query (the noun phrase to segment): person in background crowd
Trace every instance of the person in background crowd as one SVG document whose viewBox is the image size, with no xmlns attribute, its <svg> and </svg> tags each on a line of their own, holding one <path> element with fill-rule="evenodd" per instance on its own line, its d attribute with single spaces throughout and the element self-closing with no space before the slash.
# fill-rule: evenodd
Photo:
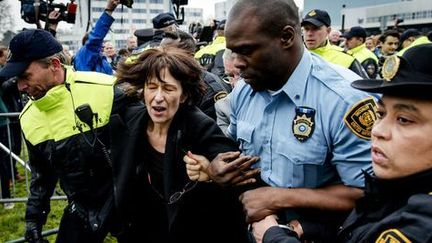
<svg viewBox="0 0 432 243">
<path fill-rule="evenodd" d="M 8 153 L 0 149 L 0 185 L 1 195 L 0 195 L 2 199 L 11 198 L 10 183 L 12 179 L 11 166 Z M 6 117 L 2 117 L 0 120 L 0 141 L 3 145 L 8 146 L 8 135 L 7 126 L 9 123 L 9 119 Z M 0 45 L 0 71 L 6 63 L 9 51 L 6 47 Z M 0 113 L 7 113 L 8 110 L 3 100 L 4 92 L 1 88 L 0 91 Z M 12 203 L 5 203 L 4 206 L 5 209 L 12 209 L 15 205 Z"/>
<path fill-rule="evenodd" d="M 401 34 L 400 39 L 400 46 L 402 50 L 400 50 L 397 54 L 398 56 L 402 56 L 408 49 L 418 45 L 427 44 L 432 42 L 425 36 L 421 34 L 418 30 L 414 29 L 407 29 Z"/>
<path fill-rule="evenodd" d="M 391 56 L 395 54 L 399 45 L 400 35 L 398 31 L 394 30 L 388 30 L 382 34 L 379 38 L 380 51 L 378 55 L 379 63 L 379 67 L 381 68 L 386 59 Z"/>
<path fill-rule="evenodd" d="M 18 90 L 16 85 L 16 81 L 14 78 L 3 80 L 0 78 L 1 87 L 0 89 L 1 97 L 4 107 L 0 108 L 5 112 L 21 112 L 23 105 L 23 101 L 22 96 Z M 21 151 L 21 129 L 18 117 L 8 117 L 7 122 L 9 125 L 9 130 L 11 138 L 11 149 L 14 154 L 19 155 Z M 9 50 L 5 47 L 0 46 L 0 71 L 6 63 L 9 55 Z M 12 162 L 13 169 L 14 175 L 13 173 L 14 178 L 10 177 L 10 179 L 14 179 L 20 181 L 26 179 L 20 175 L 16 167 L 16 162 L 14 159 Z M 4 145 L 9 145 L 9 140 L 4 140 L 5 141 Z M 3 123 L 4 125 L 7 119 L 3 119 Z M 9 204 L 10 207 L 14 204 Z M 9 174 L 11 173 L 9 170 Z"/>
<path fill-rule="evenodd" d="M 227 136 L 227 129 L 230 123 L 230 118 L 231 112 L 230 103 L 231 95 L 229 95 L 215 102 L 216 120 L 218 125 Z M 234 89 L 235 85 L 240 78 L 240 70 L 234 66 L 235 53 L 234 55 L 231 50 L 225 49 L 223 56 L 223 59 L 225 71 L 225 77 L 232 87 Z"/>
<path fill-rule="evenodd" d="M 20 120 L 29 155 L 29 162 L 32 174 L 30 189 L 25 216 L 26 226 L 25 237 L 28 242 L 43 242 L 41 232 L 50 211 L 50 200 L 58 180 L 68 199 L 68 204 L 65 209 L 60 224 L 56 242 L 102 242 L 109 231 L 114 235 L 113 202 L 112 170 L 109 155 L 105 146 L 109 143 L 107 127 L 110 117 L 119 107 L 124 108 L 123 104 L 116 105 L 116 92 L 113 88 L 114 84 L 114 77 L 96 72 L 75 72 L 72 67 L 66 65 L 66 59 L 60 43 L 47 30 L 24 30 L 12 39 L 10 45 L 11 57 L 0 72 L 0 77 L 16 77 L 18 89 L 28 94 L 31 99 L 20 115 Z"/>
<path fill-rule="evenodd" d="M 304 42 L 306 46 L 311 52 L 321 56 L 325 60 L 338 65 L 342 66 L 351 70 L 364 78 L 368 76 L 366 72 L 358 61 L 353 57 L 349 54 L 345 53 L 343 49 L 337 46 L 331 44 L 328 39 L 328 35 L 331 30 L 331 21 L 329 16 L 327 12 L 323 10 L 315 9 L 306 14 L 301 23 L 302 28 L 303 32 L 303 36 Z"/>
<path fill-rule="evenodd" d="M 142 36 L 142 38 L 147 39 L 151 36 L 150 40 L 140 45 L 134 50 L 126 61 L 128 64 L 134 63 L 136 59 L 138 59 L 140 54 L 147 49 L 159 46 L 161 42 L 164 37 L 165 32 L 175 32 L 178 28 L 177 24 L 176 19 L 172 13 L 166 12 L 165 13 L 161 13 L 156 16 L 152 19 L 153 26 L 153 30 L 145 29 L 140 30 L 134 33 L 138 34 L 138 36 Z"/>
<path fill-rule="evenodd" d="M 7 61 L 8 55 L 9 52 L 7 47 L 3 46 L 0 46 L 0 69 L 5 65 Z"/>
<path fill-rule="evenodd" d="M 220 21 L 216 28 L 216 35 L 212 43 L 202 48 L 195 53 L 195 57 L 199 62 L 206 70 L 211 72 L 220 77 L 222 77 L 224 73 L 224 70 L 222 56 L 224 51 L 226 47 L 224 31 L 225 25 L 225 21 Z"/>
<path fill-rule="evenodd" d="M 432 31 L 429 31 L 427 35 L 427 36 L 430 42 L 431 41 L 432 43 Z"/>
<path fill-rule="evenodd" d="M 339 46 L 341 42 L 341 39 L 340 38 L 342 34 L 339 30 L 335 29 L 331 29 L 330 33 L 329 34 L 329 40 L 332 45 Z"/>
<path fill-rule="evenodd" d="M 128 53 L 132 53 L 133 50 L 137 48 L 138 44 L 137 46 L 137 37 L 135 36 L 129 36 L 126 41 L 126 49 L 130 52 Z"/>
<path fill-rule="evenodd" d="M 366 36 L 365 44 L 366 48 L 373 52 L 374 52 L 376 46 L 374 40 L 375 39 L 371 36 L 367 37 Z"/>
<path fill-rule="evenodd" d="M 378 70 L 378 59 L 375 54 L 368 49 L 365 44 L 367 34 L 365 29 L 359 26 L 353 27 L 347 32 L 343 35 L 346 39 L 345 44 L 346 49 L 350 51 L 353 55 L 361 64 L 366 71 L 368 75 L 368 77 L 372 79 L 376 78 Z"/>
<path fill-rule="evenodd" d="M 134 32 L 134 36 L 138 37 L 137 38 L 137 45 L 140 46 L 147 42 L 151 40 L 154 34 L 154 29 L 152 28 L 146 28 L 144 29 L 139 29 Z M 134 50 L 130 53 L 132 53 L 136 50 Z"/>
<path fill-rule="evenodd" d="M 240 197 L 249 223 L 257 222 L 269 215 L 279 215 L 280 224 L 290 227 L 298 238 L 307 241 L 314 241 L 322 239 L 333 242 L 338 228 L 353 207 L 356 200 L 364 194 L 360 188 L 364 185 L 363 171 L 371 171 L 370 150 L 370 132 L 375 116 L 376 105 L 373 96 L 350 87 L 350 82 L 359 79 L 358 75 L 340 66 L 331 64 L 304 48 L 298 14 L 298 9 L 293 0 L 239 0 L 231 9 L 226 26 L 227 47 L 235 54 L 234 66 L 240 70 L 241 78 L 232 92 L 230 124 L 227 133 L 238 142 L 243 155 L 255 155 L 261 157 L 255 166 L 261 170 L 261 183 L 249 186 L 263 186 L 245 191 Z M 198 160 L 186 155 L 185 160 L 190 178 L 195 178 L 202 173 L 209 175 L 212 181 L 224 185 L 232 185 L 231 176 L 236 173 L 249 174 L 242 168 L 230 168 L 229 159 L 216 158 L 209 164 L 202 157 Z"/>
<path fill-rule="evenodd" d="M 107 0 L 107 4 L 104 11 L 96 23 L 94 27 L 91 32 L 85 35 L 82 41 L 82 47 L 78 51 L 74 59 L 73 65 L 76 71 L 94 71 L 111 75 L 113 74 L 113 69 L 109 61 L 108 63 L 107 57 L 102 54 L 103 50 L 103 41 L 109 30 L 111 25 L 114 21 L 112 14 L 117 7 L 121 0 Z"/>
<path fill-rule="evenodd" d="M 114 171 L 117 191 L 121 192 L 116 203 L 129 236 L 121 241 L 130 242 L 137 241 L 151 243 L 197 242 L 216 243 L 224 242 L 231 243 L 247 243 L 247 232 L 243 212 L 236 193 L 232 189 L 220 187 L 213 183 L 193 181 L 188 178 L 182 158 L 189 150 L 213 158 L 219 153 L 238 149 L 235 142 L 225 137 L 214 121 L 204 114 L 195 106 L 199 101 L 203 93 L 202 69 L 190 53 L 178 48 L 165 47 L 149 49 L 143 52 L 134 64 L 121 63 L 117 73 L 119 82 L 128 82 L 131 88 L 126 92 L 132 97 L 139 97 L 145 104 L 126 109 L 115 122 L 121 126 L 113 126 L 112 133 L 114 138 L 112 146 Z M 233 162 L 232 166 L 240 166 L 243 162 L 250 163 L 257 159 L 247 156 Z"/>
<path fill-rule="evenodd" d="M 62 44 L 63 52 L 65 54 L 65 58 L 66 56 L 68 60 L 67 61 L 67 65 L 71 65 L 73 57 L 73 55 L 71 53 L 70 49 L 68 45 Z"/>
<path fill-rule="evenodd" d="M 201 79 L 203 79 L 205 87 L 205 91 L 197 106 L 203 112 L 214 120 L 216 120 L 215 102 L 227 96 L 230 91 L 231 91 L 231 87 L 227 87 L 227 84 L 219 77 L 207 71 L 203 71 Z M 161 43 L 161 47 L 176 47 L 184 50 L 192 56 L 194 55 L 196 48 L 195 41 L 191 35 L 181 30 L 177 30 L 176 32 L 165 32 L 165 36 Z"/>
<path fill-rule="evenodd" d="M 119 58 L 117 54 L 116 49 L 112 42 L 110 41 L 104 41 L 103 44 L 103 54 L 113 70 L 114 71 L 116 70 L 118 58 Z"/>
<path fill-rule="evenodd" d="M 202 25 L 199 21 L 196 25 L 195 32 L 193 33 L 193 37 L 198 41 L 200 40 L 202 31 L 203 29 Z"/>
<path fill-rule="evenodd" d="M 140 46 L 139 49 L 146 47 L 146 48 L 159 46 L 164 36 L 164 33 L 169 31 L 172 32 L 176 31 L 178 28 L 175 16 L 171 13 L 167 12 L 165 13 L 161 13 L 156 16 L 152 19 L 154 34 L 151 41 L 147 42 L 144 46 Z"/>
</svg>

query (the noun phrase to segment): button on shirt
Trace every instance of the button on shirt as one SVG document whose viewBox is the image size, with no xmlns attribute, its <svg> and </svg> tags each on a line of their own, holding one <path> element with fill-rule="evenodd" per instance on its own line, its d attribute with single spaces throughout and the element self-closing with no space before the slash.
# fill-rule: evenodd
<svg viewBox="0 0 432 243">
<path fill-rule="evenodd" d="M 371 172 L 370 142 L 355 135 L 344 123 L 344 115 L 356 104 L 372 95 L 355 89 L 350 86 L 351 82 L 361 78 L 354 73 L 347 69 L 328 63 L 316 55 L 304 49 L 304 53 L 299 64 L 283 87 L 275 92 L 264 91 L 256 92 L 242 80 L 238 83 L 233 91 L 231 102 L 231 123 L 228 129 L 228 133 L 239 142 L 241 151 L 247 155 L 258 155 L 260 159 L 256 166 L 261 167 L 261 178 L 271 186 L 284 187 L 298 187 L 315 188 L 341 182 L 348 186 L 363 187 L 364 184 L 362 170 Z M 293 122 L 296 116 L 296 107 L 306 107 L 315 109 L 314 121 L 314 129 L 309 138 L 300 142 L 293 134 Z"/>
</svg>

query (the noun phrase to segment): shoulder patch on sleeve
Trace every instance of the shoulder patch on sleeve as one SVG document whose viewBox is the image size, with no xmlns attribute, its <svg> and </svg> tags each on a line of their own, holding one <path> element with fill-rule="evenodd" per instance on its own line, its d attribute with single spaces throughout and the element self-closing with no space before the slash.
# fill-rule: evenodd
<svg viewBox="0 0 432 243">
<path fill-rule="evenodd" d="M 226 97 L 228 94 L 226 91 L 221 91 L 217 93 L 214 95 L 214 102 L 216 102 L 221 99 Z"/>
<path fill-rule="evenodd" d="M 348 112 L 344 115 L 344 121 L 348 128 L 356 135 L 361 138 L 368 140 L 371 138 L 371 132 L 373 124 L 377 117 L 376 118 L 377 105 L 372 97 L 367 97 L 369 98 L 364 99 L 352 106 Z"/>
<path fill-rule="evenodd" d="M 381 233 L 381 234 L 375 242 L 376 243 L 411 243 L 411 242 L 402 232 L 397 229 L 390 229 Z"/>
</svg>

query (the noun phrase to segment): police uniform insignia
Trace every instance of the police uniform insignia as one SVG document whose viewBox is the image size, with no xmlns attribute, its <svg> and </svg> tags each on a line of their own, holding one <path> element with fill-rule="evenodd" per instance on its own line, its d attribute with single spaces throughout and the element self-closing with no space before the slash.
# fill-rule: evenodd
<svg viewBox="0 0 432 243">
<path fill-rule="evenodd" d="M 402 232 L 397 229 L 391 229 L 387 230 L 382 233 L 381 234 L 375 242 L 378 243 L 411 243 L 411 242 Z"/>
<path fill-rule="evenodd" d="M 303 142 L 310 138 L 313 133 L 315 125 L 314 118 L 315 114 L 315 110 L 311 108 L 307 107 L 297 107 L 296 110 L 296 116 L 293 122 L 293 126 L 292 127 L 294 136 L 301 142 Z"/>
<path fill-rule="evenodd" d="M 226 91 L 221 91 L 217 93 L 214 95 L 214 102 L 216 102 L 221 99 L 226 97 L 228 94 Z"/>
<path fill-rule="evenodd" d="M 307 16 L 315 16 L 316 14 L 315 10 L 313 10 L 307 14 L 309 15 Z"/>
<path fill-rule="evenodd" d="M 388 57 L 385 61 L 382 68 L 382 76 L 384 80 L 389 81 L 395 76 L 399 68 L 400 64 L 400 59 L 395 54 L 394 56 Z"/>
<path fill-rule="evenodd" d="M 377 107 L 375 102 L 372 97 L 368 97 L 354 105 L 346 114 L 344 118 L 344 121 L 348 128 L 356 135 L 361 138 L 369 140 L 371 136 L 371 132 L 373 124 L 377 117 L 376 116 Z"/>
</svg>

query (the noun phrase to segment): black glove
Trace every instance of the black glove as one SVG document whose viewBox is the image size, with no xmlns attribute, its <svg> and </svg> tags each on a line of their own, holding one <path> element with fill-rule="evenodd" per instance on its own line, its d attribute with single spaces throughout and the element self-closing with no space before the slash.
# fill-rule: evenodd
<svg viewBox="0 0 432 243">
<path fill-rule="evenodd" d="M 43 239 L 41 231 L 42 231 L 42 226 L 39 226 L 36 222 L 32 221 L 27 221 L 26 224 L 26 228 L 25 237 L 26 241 L 30 242 L 31 243 L 44 243 L 49 241 Z"/>
</svg>

